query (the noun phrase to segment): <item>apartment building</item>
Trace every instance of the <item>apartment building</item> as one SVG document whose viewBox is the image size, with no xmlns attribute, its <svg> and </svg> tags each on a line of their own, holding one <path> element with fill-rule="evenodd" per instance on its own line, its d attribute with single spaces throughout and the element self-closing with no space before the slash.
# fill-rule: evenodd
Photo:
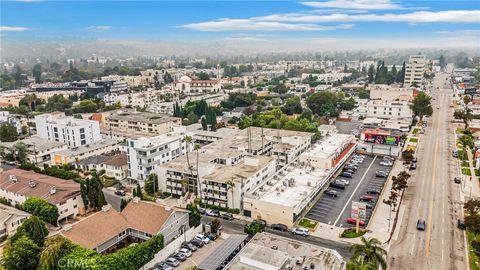
<svg viewBox="0 0 480 270">
<path fill-rule="evenodd" d="M 400 101 L 391 101 L 375 100 L 371 100 L 367 103 L 366 110 L 366 117 L 370 118 L 391 119 L 410 119 L 413 117 L 413 113 L 408 102 Z"/>
<path fill-rule="evenodd" d="M 0 203 L 0 237 L 6 236 L 14 234 L 19 226 L 27 219 L 32 215 L 20 210 L 14 207 L 8 206 Z"/>
<path fill-rule="evenodd" d="M 56 152 L 52 154 L 52 165 L 59 165 L 77 162 L 94 156 L 111 153 L 119 150 L 119 146 L 118 141 L 114 139 L 107 138 L 91 144 L 72 148 Z"/>
<path fill-rule="evenodd" d="M 27 147 L 27 153 L 26 160 L 30 163 L 39 165 L 46 164 L 50 164 L 54 153 L 68 149 L 67 145 L 65 143 L 47 140 L 39 137 L 35 135 L 22 140 L 17 141 L 12 143 L 5 143 L 5 146 L 9 148 L 14 147 L 14 145 L 18 143 L 24 143 Z"/>
<path fill-rule="evenodd" d="M 144 108 L 149 106 L 161 100 L 161 95 L 160 91 L 155 90 L 151 89 L 146 91 L 120 94 L 118 93 L 112 93 L 108 94 L 103 97 L 104 102 L 109 105 L 119 102 L 122 107 L 137 107 Z"/>
<path fill-rule="evenodd" d="M 181 125 L 181 118 L 173 117 L 163 114 L 159 114 L 147 112 L 141 112 L 133 110 L 126 110 L 122 109 L 114 112 L 107 116 L 105 125 L 108 130 L 120 131 L 127 134 L 132 133 L 145 132 L 157 135 L 167 133 L 172 131 L 174 125 Z"/>
<path fill-rule="evenodd" d="M 407 64 L 406 65 L 404 83 L 405 87 L 406 87 L 410 86 L 415 83 L 419 85 L 420 85 L 423 79 L 424 73 L 426 70 L 427 59 L 425 55 L 418 54 L 420 55 L 411 55 Z"/>
<path fill-rule="evenodd" d="M 182 141 L 185 135 L 181 133 L 170 132 L 152 137 L 143 137 L 135 139 L 127 139 L 128 178 L 132 180 L 137 181 L 143 185 L 143 183 L 151 172 L 154 172 L 157 166 L 165 163 L 184 154 L 188 151 L 193 151 L 193 143 L 187 146 Z"/>
<path fill-rule="evenodd" d="M 80 184 L 70 180 L 66 180 L 33 172 L 20 169 L 13 169 L 0 172 L 0 197 L 3 197 L 13 205 L 22 204 L 30 197 L 36 197 L 41 198 L 56 206 L 59 212 L 59 221 L 63 219 L 75 218 L 84 208 L 83 201 L 81 197 Z"/>
<path fill-rule="evenodd" d="M 163 234 L 165 246 L 183 234 L 183 232 L 189 229 L 189 218 L 188 211 L 170 207 L 151 202 L 142 201 L 137 198 L 133 198 L 131 202 L 120 212 L 115 211 L 110 205 L 103 206 L 102 210 L 72 225 L 64 226 L 62 234 L 71 241 L 84 247 L 103 254 L 112 253 L 122 246 L 127 246 L 133 243 L 140 243 L 145 241 L 156 235 Z"/>
<path fill-rule="evenodd" d="M 35 122 L 38 136 L 51 141 L 61 142 L 66 144 L 70 147 L 75 147 L 84 146 L 99 141 L 103 138 L 100 133 L 100 129 L 99 122 L 90 120 L 77 119 L 72 117 L 66 117 L 64 113 L 58 112 L 46 114 L 35 116 Z"/>
<path fill-rule="evenodd" d="M 0 125 L 4 124 L 8 124 L 13 126 L 15 127 L 18 134 L 21 134 L 22 132 L 22 124 L 20 119 L 10 114 L 10 112 L 6 111 L 0 111 Z M 1 142 L 1 138 L 0 140 Z"/>
</svg>

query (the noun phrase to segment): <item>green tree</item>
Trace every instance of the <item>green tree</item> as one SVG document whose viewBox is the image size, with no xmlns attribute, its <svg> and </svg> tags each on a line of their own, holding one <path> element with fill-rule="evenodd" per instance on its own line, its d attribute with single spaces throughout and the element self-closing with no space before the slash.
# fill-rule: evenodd
<svg viewBox="0 0 480 270">
<path fill-rule="evenodd" d="M 368 81 L 369 83 L 373 83 L 375 78 L 374 79 L 375 73 L 375 69 L 374 65 L 370 65 L 368 71 Z"/>
<path fill-rule="evenodd" d="M 36 197 L 30 197 L 23 203 L 21 208 L 26 211 L 40 218 L 44 221 L 49 223 L 55 225 L 57 224 L 57 220 L 59 216 L 58 208 L 54 205 L 40 198 Z"/>
<path fill-rule="evenodd" d="M 254 222 L 247 224 L 244 225 L 244 233 L 245 233 L 251 236 L 255 235 L 256 233 L 261 232 L 265 230 L 265 225 L 258 223 L 252 223 Z"/>
<path fill-rule="evenodd" d="M 210 229 L 212 233 L 218 233 L 218 231 L 220 227 L 220 221 L 216 218 L 212 220 Z"/>
<path fill-rule="evenodd" d="M 143 195 L 140 184 L 138 183 L 137 182 L 137 186 L 136 191 L 137 189 L 136 194 L 136 196 L 141 199 L 143 199 Z"/>
<path fill-rule="evenodd" d="M 17 140 L 18 138 L 18 133 L 16 127 L 10 124 L 1 124 L 0 127 L 0 141 L 5 142 L 12 142 Z"/>
<path fill-rule="evenodd" d="M 336 106 L 339 101 L 335 93 L 331 92 L 323 91 L 325 92 L 319 92 L 312 94 L 307 98 L 306 102 L 308 107 L 310 108 L 312 112 L 321 116 L 335 116 L 338 114 Z"/>
<path fill-rule="evenodd" d="M 198 197 L 199 195 L 200 201 L 202 198 L 202 189 L 199 172 L 199 151 L 201 148 L 202 147 L 198 144 L 195 144 L 194 146 L 194 150 L 196 153 L 196 182 L 198 191 L 197 192 Z"/>
<path fill-rule="evenodd" d="M 281 111 L 288 115 L 298 114 L 302 113 L 302 108 L 301 104 L 300 97 L 296 96 L 293 96 L 286 101 L 284 106 L 282 106 Z"/>
<path fill-rule="evenodd" d="M 414 114 L 420 118 L 421 122 L 424 116 L 431 116 L 433 113 L 433 109 L 431 103 L 431 97 L 426 94 L 422 92 L 420 92 L 413 100 L 412 104 L 410 106 Z"/>
<path fill-rule="evenodd" d="M 14 154 L 14 159 L 18 162 L 22 163 L 26 162 L 26 158 L 28 153 L 28 148 L 26 144 L 22 142 L 19 142 L 14 145 L 14 151 L 13 156 Z"/>
<path fill-rule="evenodd" d="M 200 226 L 201 215 L 196 205 L 194 204 L 187 204 L 186 208 L 189 212 L 189 226 L 192 227 L 197 227 L 199 224 Z"/>
<path fill-rule="evenodd" d="M 26 236 L 23 236 L 13 242 L 7 243 L 4 248 L 3 261 L 3 267 L 8 270 L 36 270 L 38 266 L 40 251 L 41 253 L 41 247 L 37 246 L 34 241 Z"/>
<path fill-rule="evenodd" d="M 64 111 L 67 109 L 71 108 L 72 104 L 73 104 L 72 101 L 71 101 L 60 94 L 54 94 L 53 96 L 48 99 L 46 106 L 47 111 L 51 112 L 56 111 Z"/>
<path fill-rule="evenodd" d="M 402 69 L 398 72 L 397 73 L 396 78 L 396 82 L 399 83 L 403 83 L 404 81 L 406 65 L 404 61 L 402 67 Z"/>
<path fill-rule="evenodd" d="M 476 214 L 469 215 L 465 217 L 465 224 L 468 230 L 472 232 L 476 235 L 480 234 L 480 214 L 476 213 Z"/>
<path fill-rule="evenodd" d="M 466 150 L 468 146 L 471 149 L 475 148 L 474 147 L 474 142 L 472 137 L 464 134 L 459 139 L 459 141 L 462 146 L 464 150 L 465 151 L 462 151 L 464 156 L 463 157 L 465 160 L 467 157 L 467 152 Z"/>
<path fill-rule="evenodd" d="M 186 135 L 182 140 L 185 144 L 185 149 L 186 153 L 187 163 L 189 169 L 191 172 L 191 166 L 189 158 L 190 146 L 190 145 L 192 142 L 193 138 L 190 136 Z"/>
<path fill-rule="evenodd" d="M 474 199 L 469 199 L 466 203 L 465 201 L 464 207 L 465 211 L 470 215 L 471 215 L 475 214 L 480 213 L 480 200 Z"/>
<path fill-rule="evenodd" d="M 473 115 L 471 109 L 467 108 L 464 110 L 459 110 L 454 112 L 454 118 L 463 121 L 465 126 L 464 128 L 467 129 L 468 127 L 469 122 L 473 119 Z"/>
<path fill-rule="evenodd" d="M 79 105 L 78 105 L 74 108 L 74 112 L 77 113 L 92 113 L 97 111 L 98 106 L 96 102 L 94 100 L 90 99 L 85 99 L 81 101 L 80 101 Z"/>
<path fill-rule="evenodd" d="M 210 78 L 210 77 L 207 73 L 203 72 L 202 72 L 198 74 L 197 75 L 198 79 L 201 80 L 209 80 Z"/>
<path fill-rule="evenodd" d="M 81 194 L 84 204 L 87 209 L 89 208 L 97 210 L 101 210 L 102 206 L 106 205 L 107 203 L 105 199 L 104 194 L 102 190 L 103 189 L 103 185 L 100 179 L 96 173 L 93 173 L 91 178 L 87 178 L 81 181 Z"/>
<path fill-rule="evenodd" d="M 39 98 L 34 94 L 26 94 L 19 102 L 19 107 L 22 106 L 27 106 L 31 112 L 36 110 L 38 105 L 46 104 L 44 100 Z"/>
<path fill-rule="evenodd" d="M 16 233 L 12 236 L 11 241 L 13 242 L 17 240 L 23 236 L 26 236 L 35 242 L 36 246 L 43 247 L 45 239 L 48 234 L 48 230 L 44 223 L 41 219 L 36 216 L 32 216 L 24 221 L 17 229 Z"/>
<path fill-rule="evenodd" d="M 59 260 L 69 252 L 74 246 L 68 239 L 60 235 L 56 235 L 51 237 L 46 240 L 45 247 L 42 251 L 40 256 L 39 265 L 40 265 L 39 269 L 44 270 L 58 270 L 58 264 Z"/>
<path fill-rule="evenodd" d="M 32 73 L 36 83 L 40 83 L 41 81 L 42 68 L 41 64 L 36 64 L 33 66 Z"/>
<path fill-rule="evenodd" d="M 387 253 L 381 246 L 381 242 L 375 238 L 371 238 L 367 239 L 363 236 L 361 239 L 361 244 L 356 244 L 350 247 L 352 252 L 353 250 L 353 254 L 350 260 L 352 262 L 373 263 L 375 266 L 375 270 L 382 266 L 382 270 L 387 268 L 386 257 Z"/>
<path fill-rule="evenodd" d="M 158 192 L 159 188 L 158 187 L 158 178 L 157 174 L 153 173 L 150 173 L 145 183 L 145 192 L 150 195 L 152 195 Z"/>
</svg>

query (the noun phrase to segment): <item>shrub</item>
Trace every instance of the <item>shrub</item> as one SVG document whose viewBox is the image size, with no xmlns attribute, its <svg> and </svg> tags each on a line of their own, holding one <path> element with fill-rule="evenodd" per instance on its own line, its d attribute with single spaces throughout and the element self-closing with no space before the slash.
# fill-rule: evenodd
<svg viewBox="0 0 480 270">
<path fill-rule="evenodd" d="M 30 197 L 25 201 L 21 207 L 23 210 L 28 212 L 33 215 L 37 216 L 46 222 L 56 225 L 59 215 L 58 208 L 54 205 L 53 205 L 42 199 L 37 197 Z"/>
<path fill-rule="evenodd" d="M 245 233 L 251 236 L 255 235 L 257 232 L 261 232 L 264 231 L 265 227 L 265 225 L 258 223 L 248 223 L 250 224 L 245 224 L 244 229 L 244 233 Z"/>
<path fill-rule="evenodd" d="M 341 235 L 342 238 L 354 238 L 362 236 L 366 233 L 365 232 L 364 230 L 360 230 L 357 234 L 355 230 L 356 229 L 347 229 L 343 231 Z"/>
</svg>

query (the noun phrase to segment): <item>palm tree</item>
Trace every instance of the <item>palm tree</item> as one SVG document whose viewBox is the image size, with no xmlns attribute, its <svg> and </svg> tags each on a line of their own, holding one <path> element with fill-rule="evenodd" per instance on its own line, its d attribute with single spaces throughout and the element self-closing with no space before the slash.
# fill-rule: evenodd
<svg viewBox="0 0 480 270">
<path fill-rule="evenodd" d="M 228 180 L 225 182 L 227 186 L 227 190 L 230 190 L 232 194 L 232 206 L 233 210 L 235 208 L 234 205 L 234 192 L 233 188 L 235 187 L 235 182 L 234 184 L 233 178 L 232 180 Z"/>
<path fill-rule="evenodd" d="M 189 151 L 190 145 L 192 141 L 192 137 L 187 135 L 182 139 L 182 143 L 183 142 L 185 143 L 185 147 L 187 160 L 188 167 L 190 170 L 191 172 L 191 167 L 189 159 Z"/>
<path fill-rule="evenodd" d="M 195 144 L 194 147 L 195 152 L 196 150 L 196 166 L 197 184 L 197 190 L 199 198 L 202 199 L 201 190 L 202 192 L 201 185 L 199 174 L 199 151 L 201 147 L 199 144 Z"/>
<path fill-rule="evenodd" d="M 357 263 L 361 262 L 363 266 L 364 264 L 373 263 L 376 270 L 380 265 L 382 269 L 387 269 L 386 257 L 387 253 L 384 249 L 380 247 L 381 243 L 377 238 L 371 238 L 367 239 L 363 236 L 361 239 L 362 244 L 355 244 L 350 248 L 353 254 L 350 262 Z"/>
<path fill-rule="evenodd" d="M 373 262 L 365 262 L 364 258 L 362 257 L 355 260 L 351 260 L 347 263 L 346 268 L 348 270 L 378 270 L 378 269 Z"/>
<path fill-rule="evenodd" d="M 188 190 L 189 184 L 189 180 L 186 178 L 185 178 L 181 180 L 182 192 L 185 194 Z"/>
</svg>

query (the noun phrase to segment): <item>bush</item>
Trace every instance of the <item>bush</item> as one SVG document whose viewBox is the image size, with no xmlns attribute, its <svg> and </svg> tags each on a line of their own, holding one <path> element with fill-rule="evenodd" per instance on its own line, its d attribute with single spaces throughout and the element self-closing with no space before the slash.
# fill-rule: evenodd
<svg viewBox="0 0 480 270">
<path fill-rule="evenodd" d="M 305 227 L 310 229 L 314 229 L 318 223 L 317 222 L 306 219 L 302 219 L 299 223 L 300 226 Z"/>
<path fill-rule="evenodd" d="M 0 203 L 6 205 L 11 206 L 11 204 L 6 198 L 2 197 L 0 197 Z"/>
<path fill-rule="evenodd" d="M 362 236 L 366 233 L 364 230 L 359 230 L 359 231 L 357 234 L 355 229 L 347 229 L 343 231 L 341 235 L 342 238 L 354 238 Z"/>
<path fill-rule="evenodd" d="M 244 233 L 245 233 L 251 236 L 255 235 L 258 232 L 263 232 L 265 228 L 265 225 L 258 223 L 248 223 L 250 224 L 245 224 L 244 229 Z"/>
</svg>

